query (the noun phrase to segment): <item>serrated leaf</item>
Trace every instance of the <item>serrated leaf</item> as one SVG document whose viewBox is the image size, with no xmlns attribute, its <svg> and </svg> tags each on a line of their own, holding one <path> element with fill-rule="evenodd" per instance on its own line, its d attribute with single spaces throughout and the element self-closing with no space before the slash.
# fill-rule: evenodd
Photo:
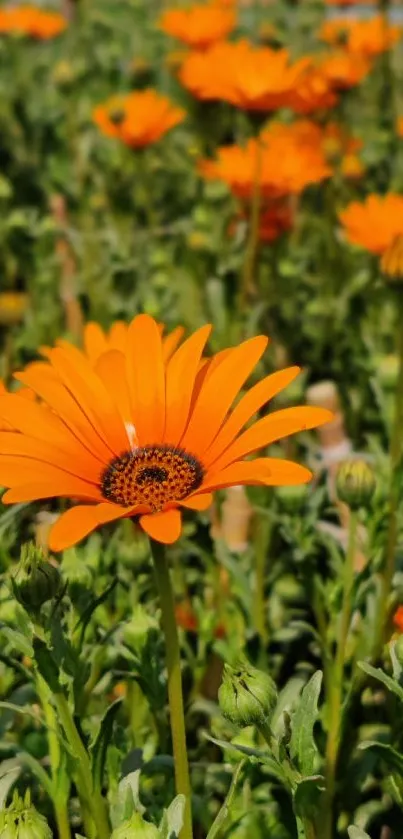
<svg viewBox="0 0 403 839">
<path fill-rule="evenodd" d="M 101 790 L 103 781 L 104 772 L 107 748 L 111 738 L 114 723 L 116 715 L 122 703 L 122 699 L 119 698 L 108 708 L 102 719 L 98 733 L 91 750 L 92 756 L 92 769 L 94 785 L 96 789 Z"/>
<path fill-rule="evenodd" d="M 357 747 L 361 750 L 369 749 L 374 752 L 391 768 L 399 773 L 403 778 L 403 756 L 398 753 L 393 747 L 388 744 L 374 741 L 364 741 Z"/>
<path fill-rule="evenodd" d="M 313 819 L 319 809 L 320 802 L 325 788 L 325 778 L 321 775 L 314 775 L 303 779 L 298 783 L 293 796 L 295 814 L 303 818 Z"/>
<path fill-rule="evenodd" d="M 382 683 L 392 692 L 399 697 L 400 700 L 403 701 L 403 689 L 394 679 L 389 676 L 380 668 L 375 668 L 366 662 L 360 661 L 362 662 L 358 662 L 358 666 L 366 673 Z"/>
<path fill-rule="evenodd" d="M 292 716 L 291 723 L 291 728 L 290 753 L 300 772 L 305 776 L 312 776 L 314 772 L 317 750 L 313 732 L 314 726 L 318 718 L 318 703 L 322 682 L 322 671 L 317 671 L 311 678 L 302 691 L 299 703 L 297 708 Z"/>
<path fill-rule="evenodd" d="M 371 839 L 371 837 L 364 831 L 360 828 L 355 826 L 351 826 L 349 827 L 348 828 L 348 833 L 349 839 Z"/>
<path fill-rule="evenodd" d="M 160 835 L 161 839 L 175 839 L 178 837 L 184 822 L 184 813 L 186 801 L 185 796 L 180 794 L 172 801 L 168 808 L 164 810 L 162 819 L 159 828 Z"/>
</svg>

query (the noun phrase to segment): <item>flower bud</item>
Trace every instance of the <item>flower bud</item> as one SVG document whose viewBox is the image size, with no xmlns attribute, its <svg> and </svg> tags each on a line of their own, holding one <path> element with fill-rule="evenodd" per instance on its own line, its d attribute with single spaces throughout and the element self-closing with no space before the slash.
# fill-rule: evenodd
<svg viewBox="0 0 403 839">
<path fill-rule="evenodd" d="M 373 470 L 366 461 L 359 459 L 353 459 L 343 462 L 339 467 L 336 479 L 336 484 L 338 499 L 349 506 L 351 510 L 357 510 L 363 507 L 368 507 L 374 493 L 376 485 L 375 476 Z"/>
<path fill-rule="evenodd" d="M 284 486 L 276 488 L 276 496 L 285 512 L 290 513 L 296 513 L 301 509 L 306 501 L 308 494 L 307 486 L 302 484 L 301 485 L 289 486 Z"/>
<path fill-rule="evenodd" d="M 124 642 L 127 646 L 139 655 L 146 646 L 148 637 L 150 632 L 159 632 L 159 625 L 156 619 L 148 614 L 141 605 L 137 605 L 134 610 L 131 620 L 123 625 L 122 634 Z"/>
<path fill-rule="evenodd" d="M 23 801 L 15 792 L 11 805 L 0 812 L 0 839 L 52 839 L 52 833 L 46 820 L 30 803 L 30 794 L 28 790 Z"/>
<path fill-rule="evenodd" d="M 121 825 L 113 831 L 111 839 L 159 839 L 160 834 L 158 828 L 150 822 L 146 822 L 139 813 L 135 812 L 130 819 L 127 820 Z"/>
<path fill-rule="evenodd" d="M 218 695 L 220 707 L 224 717 L 240 727 L 244 727 L 252 724 L 260 725 L 268 722 L 277 702 L 277 692 L 275 684 L 269 675 L 253 667 L 247 662 L 235 668 L 225 665 L 223 680 Z"/>
<path fill-rule="evenodd" d="M 46 602 L 56 596 L 60 589 L 61 581 L 59 570 L 46 559 L 42 550 L 32 543 L 28 543 L 22 546 L 20 561 L 12 578 L 13 588 L 16 599 L 28 610 L 37 610 Z"/>
</svg>

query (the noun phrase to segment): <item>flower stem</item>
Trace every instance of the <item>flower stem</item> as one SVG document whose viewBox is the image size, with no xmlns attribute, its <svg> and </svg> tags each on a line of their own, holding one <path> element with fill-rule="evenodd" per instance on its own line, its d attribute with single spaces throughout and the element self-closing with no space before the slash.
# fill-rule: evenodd
<svg viewBox="0 0 403 839">
<path fill-rule="evenodd" d="M 389 498 L 389 515 L 386 548 L 386 554 L 381 586 L 380 600 L 378 612 L 378 624 L 375 636 L 375 644 L 374 657 L 378 658 L 382 650 L 386 625 L 388 617 L 388 604 L 395 567 L 395 559 L 398 530 L 397 514 L 399 505 L 400 471 L 402 452 L 403 396 L 403 293 L 400 289 L 396 294 L 397 298 L 397 350 L 399 365 L 398 379 L 396 391 L 394 417 L 390 446 L 390 475 Z"/>
<path fill-rule="evenodd" d="M 261 639 L 265 648 L 268 643 L 268 633 L 265 598 L 265 575 L 266 569 L 267 551 L 270 541 L 271 529 L 271 525 L 269 521 L 261 516 L 256 526 L 255 547 L 255 583 L 254 612 L 254 620 L 255 628 Z"/>
<path fill-rule="evenodd" d="M 91 766 L 90 759 L 77 729 L 66 698 L 64 694 L 60 692 L 53 694 L 54 701 L 60 722 L 63 728 L 70 747 L 76 759 L 76 768 L 78 791 L 87 811 L 90 815 L 95 827 L 95 835 L 92 826 L 86 825 L 86 832 L 91 831 L 87 839 L 110 839 L 110 830 L 106 804 L 102 794 L 93 788 Z"/>
<path fill-rule="evenodd" d="M 328 700 L 329 705 L 328 726 L 328 735 L 326 749 L 326 765 L 325 769 L 326 783 L 326 792 L 324 806 L 325 810 L 323 816 L 324 827 L 322 835 L 323 839 L 333 839 L 333 810 L 336 782 L 336 770 L 340 744 L 343 680 L 346 656 L 346 647 L 352 611 L 352 592 L 354 581 L 354 558 L 355 554 L 358 519 L 358 511 L 351 511 L 347 553 L 344 567 L 343 598 L 340 627 L 333 673 L 333 682 Z"/>
<path fill-rule="evenodd" d="M 43 677 L 38 672 L 36 682 L 36 686 L 38 697 L 41 703 L 47 726 L 47 732 L 49 748 L 50 769 L 54 794 L 52 797 L 59 839 L 71 839 L 71 833 L 67 805 L 67 796 L 58 784 L 58 773 L 61 757 L 61 751 L 57 733 L 57 727 L 58 725 L 55 710 L 51 702 L 51 693 Z"/>
<path fill-rule="evenodd" d="M 185 807 L 184 824 L 180 834 L 180 839 L 192 839 L 191 791 L 187 753 L 180 657 L 179 641 L 175 617 L 174 599 L 169 569 L 165 549 L 160 543 L 150 541 L 161 608 L 161 621 L 165 637 L 168 675 L 168 691 L 173 749 L 175 769 L 176 790 L 177 794 L 183 794 L 186 800 Z"/>
<path fill-rule="evenodd" d="M 252 195 L 248 237 L 244 264 L 240 284 L 238 299 L 238 312 L 242 316 L 244 307 L 250 293 L 254 286 L 254 275 L 257 251 L 259 240 L 259 223 L 261 207 L 261 180 L 262 158 L 262 144 L 259 138 L 256 139 L 256 148 L 255 169 Z"/>
</svg>

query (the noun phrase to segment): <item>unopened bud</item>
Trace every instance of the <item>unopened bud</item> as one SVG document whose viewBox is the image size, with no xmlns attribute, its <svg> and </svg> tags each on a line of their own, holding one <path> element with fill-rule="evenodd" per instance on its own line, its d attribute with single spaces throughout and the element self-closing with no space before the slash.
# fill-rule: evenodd
<svg viewBox="0 0 403 839">
<path fill-rule="evenodd" d="M 373 470 L 366 461 L 359 459 L 346 460 L 341 464 L 338 470 L 336 480 L 337 493 L 339 500 L 345 503 L 352 510 L 368 507 L 374 493 L 376 486 L 375 476 Z"/>
<path fill-rule="evenodd" d="M 253 667 L 247 662 L 235 668 L 225 665 L 223 679 L 218 695 L 221 711 L 226 718 L 239 727 L 244 727 L 252 724 L 261 725 L 268 722 L 277 702 L 277 690 L 275 684 L 269 675 Z"/>
<path fill-rule="evenodd" d="M 28 790 L 23 801 L 15 792 L 11 805 L 0 812 L 0 839 L 52 839 L 52 832 L 46 820 L 30 803 L 30 794 Z"/>
<path fill-rule="evenodd" d="M 286 512 L 291 513 L 299 511 L 306 501 L 308 494 L 308 490 L 306 485 L 297 485 L 291 486 L 284 486 L 276 488 L 276 496 L 280 502 L 281 506 Z"/>
<path fill-rule="evenodd" d="M 133 816 L 113 831 L 111 839 L 159 839 L 160 834 L 158 828 L 150 822 L 146 822 L 139 813 L 135 812 Z"/>
<path fill-rule="evenodd" d="M 46 559 L 42 550 L 32 543 L 28 543 L 22 546 L 20 561 L 12 578 L 13 589 L 16 599 L 28 610 L 38 610 L 42 605 L 56 596 L 60 589 L 61 581 L 59 570 Z"/>
<path fill-rule="evenodd" d="M 145 648 L 150 631 L 159 632 L 159 626 L 157 620 L 153 617 L 149 615 L 141 605 L 137 605 L 134 610 L 131 620 L 124 625 L 122 630 L 123 640 L 128 647 L 138 654 Z"/>
<path fill-rule="evenodd" d="M 393 241 L 384 253 L 381 260 L 381 269 L 386 281 L 390 284 L 398 287 L 403 286 L 403 234 L 399 234 Z"/>
</svg>

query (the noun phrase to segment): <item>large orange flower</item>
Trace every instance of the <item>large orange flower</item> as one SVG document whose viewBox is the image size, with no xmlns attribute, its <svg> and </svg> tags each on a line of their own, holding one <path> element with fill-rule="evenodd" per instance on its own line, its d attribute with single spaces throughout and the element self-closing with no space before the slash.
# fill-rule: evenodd
<svg viewBox="0 0 403 839">
<path fill-rule="evenodd" d="M 334 46 L 342 46 L 356 56 L 360 55 L 369 58 L 373 58 L 394 46 L 402 36 L 402 28 L 396 25 L 388 24 L 382 15 L 376 15 L 368 20 L 363 20 L 347 18 L 339 18 L 326 22 L 321 29 L 321 39 Z"/>
<path fill-rule="evenodd" d="M 339 50 L 322 58 L 319 65 L 322 72 L 334 90 L 345 90 L 357 85 L 366 78 L 371 69 L 371 63 L 369 59 L 360 55 L 354 55 L 344 50 Z"/>
<path fill-rule="evenodd" d="M 352 243 L 358 245 L 370 252 L 379 255 L 383 255 L 403 233 L 403 195 L 390 193 L 384 196 L 372 194 L 363 202 L 352 202 L 339 216 L 347 238 Z"/>
<path fill-rule="evenodd" d="M 310 59 L 301 59 L 292 63 L 287 49 L 273 50 L 267 47 L 255 47 L 245 40 L 236 43 L 224 42 L 218 43 L 203 53 L 193 52 L 182 63 L 179 73 L 180 82 L 197 98 L 203 100 L 221 100 L 247 110 L 265 111 L 272 110 L 288 105 L 292 93 L 298 90 L 311 63 Z"/>
<path fill-rule="evenodd" d="M 217 5 L 212 3 L 207 5 L 197 5 L 183 9 L 174 9 L 165 11 L 160 20 L 160 26 L 165 33 L 176 38 L 194 49 L 205 49 L 214 43 L 224 38 L 234 29 L 236 22 L 235 12 L 231 9 L 221 8 Z"/>
<path fill-rule="evenodd" d="M 205 178 L 224 181 L 236 196 L 242 198 L 250 198 L 253 193 L 256 178 L 259 178 L 262 196 L 269 199 L 294 194 L 299 194 L 310 185 L 320 182 L 330 176 L 332 172 L 322 150 L 317 138 L 312 143 L 312 137 L 308 140 L 301 138 L 292 125 L 290 126 L 275 123 L 261 134 L 259 141 L 251 140 L 244 146 L 235 145 L 218 148 L 216 160 L 205 160 L 200 163 L 200 171 Z"/>
<path fill-rule="evenodd" d="M 30 36 L 38 39 L 45 40 L 52 38 L 64 31 L 67 26 L 67 20 L 61 15 L 55 12 L 46 12 L 42 9 L 27 5 L 20 6 L 11 6 L 0 10 L 0 33 L 17 33 Z"/>
<path fill-rule="evenodd" d="M 149 315 L 139 315 L 129 325 L 126 353 L 112 349 L 101 355 L 94 367 L 72 346 L 57 347 L 48 355 L 55 381 L 29 369 L 16 377 L 35 391 L 42 402 L 29 404 L 17 394 L 0 395 L 0 419 L 13 425 L 18 431 L 0 433 L 0 484 L 9 488 L 3 497 L 3 504 L 57 497 L 73 498 L 81 502 L 63 514 L 54 526 L 49 540 L 52 551 L 73 545 L 98 526 L 125 517 L 134 517 L 152 538 L 169 544 L 181 536 L 181 507 L 199 510 L 208 508 L 213 490 L 235 484 L 280 485 L 307 482 L 311 476 L 309 470 L 299 464 L 266 456 L 246 461 L 247 456 L 290 434 L 326 423 L 332 416 L 327 410 L 310 407 L 290 408 L 274 412 L 244 427 L 265 404 L 297 376 L 298 368 L 294 367 L 269 375 L 253 387 L 232 406 L 267 346 L 267 338 L 259 336 L 215 355 L 201 365 L 202 354 L 211 329 L 205 325 L 183 343 L 164 364 L 160 327 Z"/>
<path fill-rule="evenodd" d="M 289 137 L 293 138 L 298 147 L 307 146 L 311 155 L 316 151 L 316 160 L 318 154 L 323 155 L 328 164 L 336 167 L 347 177 L 358 177 L 363 174 L 364 168 L 357 154 L 364 145 L 360 139 L 350 134 L 348 130 L 335 121 L 322 125 L 307 119 L 303 119 L 288 125 L 275 122 L 271 125 L 269 131 L 264 132 L 263 136 L 273 135 L 279 138 L 283 137 L 285 142 L 289 141 Z"/>
<path fill-rule="evenodd" d="M 184 120 L 185 114 L 183 110 L 176 106 L 166 97 L 149 88 L 148 90 L 115 96 L 96 108 L 93 113 L 94 121 L 106 136 L 118 139 L 133 148 L 141 148 L 158 141 L 172 128 Z"/>
</svg>

